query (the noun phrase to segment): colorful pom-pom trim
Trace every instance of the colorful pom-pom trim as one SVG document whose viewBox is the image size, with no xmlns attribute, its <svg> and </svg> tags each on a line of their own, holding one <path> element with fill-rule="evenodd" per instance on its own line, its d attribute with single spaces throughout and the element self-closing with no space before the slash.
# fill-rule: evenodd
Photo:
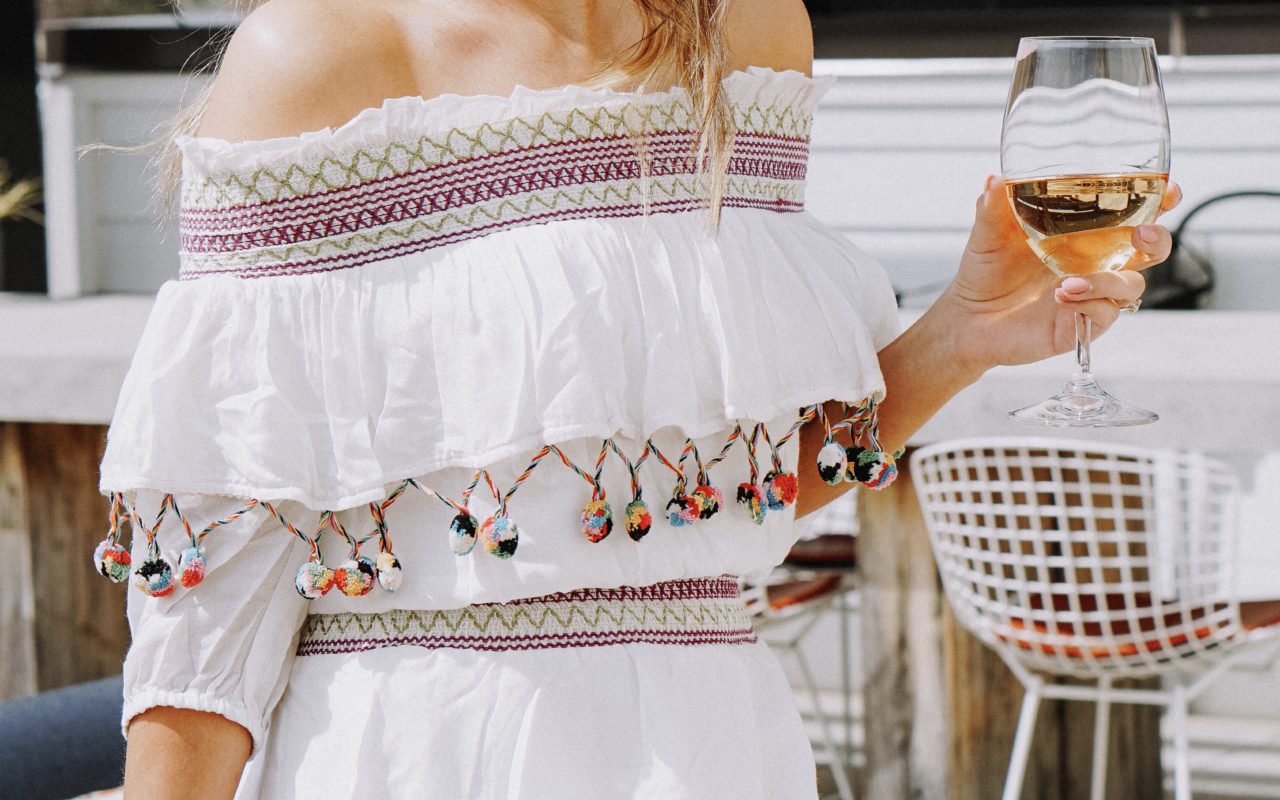
<svg viewBox="0 0 1280 800">
<path fill-rule="evenodd" d="M 894 456 L 886 452 L 859 447 L 854 447 L 847 450 L 848 464 L 846 471 L 846 480 L 859 482 L 871 489 L 883 489 L 896 479 L 897 469 Z"/>
<path fill-rule="evenodd" d="M 648 534 L 652 526 L 652 518 L 646 502 L 638 499 L 629 503 L 625 509 L 625 525 L 627 533 L 631 539 L 638 542 Z"/>
<path fill-rule="evenodd" d="M 763 485 L 765 500 L 770 510 L 780 510 L 795 502 L 799 492 L 798 478 L 794 473 L 786 472 L 771 472 L 766 475 Z"/>
<path fill-rule="evenodd" d="M 401 587 L 403 580 L 403 571 L 399 560 L 392 552 L 384 551 L 379 553 L 377 563 L 377 577 L 379 585 L 386 591 L 394 593 Z"/>
<path fill-rule="evenodd" d="M 487 552 L 500 558 L 510 558 L 517 550 L 519 533 L 515 522 L 505 515 L 492 515 L 486 519 L 480 529 L 479 536 Z"/>
<path fill-rule="evenodd" d="M 691 496 L 698 511 L 698 519 L 709 519 L 721 508 L 723 497 L 719 489 L 708 484 L 700 484 L 695 489 Z"/>
<path fill-rule="evenodd" d="M 328 593 L 335 585 L 335 572 L 322 563 L 314 560 L 305 562 L 300 566 L 295 578 L 295 588 L 302 597 L 309 599 L 316 599 Z"/>
<path fill-rule="evenodd" d="M 154 597 L 165 597 L 173 593 L 176 586 L 171 565 L 162 556 L 152 556 L 145 560 L 134 572 L 134 584 L 145 593 Z"/>
<path fill-rule="evenodd" d="M 345 595 L 352 597 L 359 597 L 367 594 L 371 591 L 375 581 L 376 569 L 373 563 L 368 557 L 359 556 L 341 563 L 333 569 L 334 579 L 334 585 Z"/>
<path fill-rule="evenodd" d="M 197 585 L 204 579 L 206 572 L 206 563 L 203 551 L 199 546 L 192 546 L 185 549 L 181 554 L 178 566 L 179 581 L 184 588 L 191 588 Z"/>
<path fill-rule="evenodd" d="M 674 527 L 683 527 L 692 523 L 699 517 L 700 510 L 698 503 L 693 497 L 688 495 L 678 494 L 670 499 L 666 507 L 670 524 Z"/>
<path fill-rule="evenodd" d="M 128 579 L 132 560 L 129 551 L 121 545 L 109 538 L 102 541 L 94 551 L 94 563 L 97 571 L 115 583 L 121 583 Z"/>
<path fill-rule="evenodd" d="M 848 462 L 845 447 L 834 441 L 827 441 L 820 450 L 817 459 L 817 470 L 823 481 L 830 485 L 838 485 L 845 480 L 845 472 Z"/>
<path fill-rule="evenodd" d="M 588 541 L 595 543 L 601 541 L 610 534 L 613 528 L 612 510 L 607 500 L 602 498 L 590 500 L 583 510 L 583 532 Z"/>
<path fill-rule="evenodd" d="M 753 522 L 758 525 L 763 524 L 767 510 L 764 494 L 760 486 L 753 483 L 743 483 L 738 486 L 736 494 L 736 501 L 746 507 Z"/>
<path fill-rule="evenodd" d="M 476 518 L 469 513 L 464 511 L 456 515 L 450 523 L 450 548 L 456 555 L 465 556 L 473 550 L 477 540 L 478 524 Z"/>
<path fill-rule="evenodd" d="M 458 501 L 407 478 L 384 500 L 369 504 L 377 528 L 361 538 L 346 532 L 331 509 L 322 512 L 319 528 L 310 536 L 295 528 L 269 500 L 249 499 L 244 507 L 195 533 L 171 494 L 165 494 L 153 525 L 144 526 L 122 492 L 112 492 L 111 529 L 93 553 L 94 568 L 113 582 L 124 582 L 132 573 L 132 583 L 148 595 L 165 598 L 179 585 L 191 589 L 202 582 L 208 570 L 202 541 L 213 529 L 231 522 L 260 504 L 296 536 L 311 545 L 311 558 L 297 569 L 295 588 L 302 597 L 315 600 L 335 588 L 352 598 L 369 594 L 375 583 L 388 592 L 396 592 L 405 580 L 401 563 L 392 551 L 384 512 L 409 485 L 445 502 L 453 511 L 448 534 L 450 550 L 462 557 L 472 552 L 479 541 L 488 553 L 503 559 L 513 557 L 519 544 L 519 528 L 507 513 L 507 502 L 545 457 L 552 453 L 591 486 L 591 497 L 582 510 L 581 529 L 589 542 L 601 542 L 613 531 L 613 514 L 600 478 L 610 450 L 623 461 L 630 475 L 632 500 L 624 509 L 624 525 L 630 539 L 639 542 L 653 529 L 653 514 L 641 496 L 640 469 L 651 455 L 676 475 L 676 484 L 665 511 L 669 525 L 681 528 L 712 517 L 723 508 L 724 498 L 707 475 L 738 443 L 745 443 L 751 479 L 737 486 L 736 499 L 756 525 L 763 524 L 769 510 L 781 510 L 796 503 L 799 491 L 799 476 L 784 469 L 779 451 L 807 422 L 820 418 L 827 435 L 815 461 L 819 478 L 831 485 L 854 480 L 872 489 L 882 489 L 895 479 L 901 450 L 892 454 L 882 451 L 876 437 L 875 403 L 869 400 L 854 408 L 845 419 L 832 425 L 821 405 L 808 406 L 784 435 L 775 442 L 762 422 L 755 424 L 749 435 L 737 424 L 715 457 L 704 462 L 694 442 L 687 438 L 678 459 L 667 459 L 649 439 L 635 462 L 629 459 L 613 438 L 604 439 L 594 466 L 585 468 L 574 462 L 558 445 L 543 445 L 526 468 L 504 492 L 499 490 L 487 469 L 477 470 Z M 190 543 L 180 553 L 176 571 L 161 554 L 156 532 L 170 507 L 183 525 Z M 326 528 L 334 530 L 352 546 L 350 559 L 330 569 L 320 557 L 319 541 Z M 134 571 L 129 549 L 119 541 L 125 512 L 136 534 L 146 535 L 148 557 Z M 468 509 L 469 499 L 482 480 L 499 507 L 480 525 Z M 767 446 L 773 468 L 760 478 L 756 447 Z M 376 562 L 359 554 L 360 545 L 376 536 L 380 540 Z M 871 445 L 846 447 L 835 440 L 834 432 L 849 427 L 853 441 Z M 688 482 L 696 485 L 686 494 Z"/>
</svg>

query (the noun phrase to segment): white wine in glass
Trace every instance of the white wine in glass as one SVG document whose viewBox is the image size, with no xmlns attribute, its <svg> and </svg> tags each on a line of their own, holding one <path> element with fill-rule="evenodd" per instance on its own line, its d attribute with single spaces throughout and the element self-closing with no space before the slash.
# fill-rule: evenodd
<svg viewBox="0 0 1280 800">
<path fill-rule="evenodd" d="M 1122 269 L 1135 253 L 1132 243 L 1133 227 L 1155 221 L 1167 186 L 1167 174 L 1135 174 L 1131 175 L 1075 175 L 1010 182 L 1007 186 L 1010 200 L 1018 222 L 1027 235 L 1029 245 L 1051 270 L 1062 277 Z"/>
<path fill-rule="evenodd" d="M 1050 270 L 1063 277 L 1123 269 L 1136 252 L 1131 240 L 1135 227 L 1155 221 L 1166 191 L 1169 165 L 1169 126 L 1153 40 L 1145 37 L 1029 37 L 1021 39 L 1002 129 L 1001 168 L 1013 212 L 1031 248 Z M 1039 424 L 1063 426 L 1112 426 L 1142 424 L 1158 420 L 1156 413 L 1120 401 L 1103 391 L 1092 375 L 1089 350 L 1091 330 L 1088 318 L 1076 313 L 1077 368 L 1063 390 L 1050 399 L 1009 413 L 1016 419 Z"/>
</svg>

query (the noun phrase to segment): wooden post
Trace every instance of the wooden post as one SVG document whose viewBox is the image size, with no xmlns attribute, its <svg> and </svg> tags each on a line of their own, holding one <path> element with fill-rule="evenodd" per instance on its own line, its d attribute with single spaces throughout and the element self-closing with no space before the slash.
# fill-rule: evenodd
<svg viewBox="0 0 1280 800">
<path fill-rule="evenodd" d="M 0 582 L 0 642 L 4 648 L 0 655 L 0 701 L 30 695 L 36 691 L 34 610 L 32 604 L 32 565 L 28 544 L 24 479 L 17 425 L 0 421 L 0 553 L 4 553 L 9 573 Z"/>
<path fill-rule="evenodd" d="M 952 784 L 947 800 L 986 800 L 1001 796 L 1023 692 L 1020 684 L 995 652 L 958 626 L 948 608 L 946 615 L 946 654 L 950 715 L 955 724 L 950 753 Z M 1090 703 L 1045 700 L 1039 712 L 1022 798 L 1038 800 L 1073 800 L 1090 796 L 1094 708 Z M 1106 797 L 1130 800 L 1161 800 L 1163 796 L 1159 742 L 1159 709 L 1151 706 L 1113 705 L 1111 709 Z M 1156 688 L 1159 680 L 1117 681 L 1116 688 Z"/>
<path fill-rule="evenodd" d="M 862 582 L 862 656 L 866 672 L 864 695 L 866 767 L 859 796 L 883 800 L 942 798 L 949 800 L 990 800 L 1001 796 L 1023 693 L 1021 686 L 996 653 L 959 627 L 946 606 L 907 464 L 909 454 L 899 461 L 900 475 L 896 482 L 882 491 L 861 491 L 860 571 Z M 1041 706 L 1022 796 L 1039 800 L 1077 800 L 1089 794 L 1094 711 L 1090 703 L 1046 701 Z M 1158 800 L 1162 799 L 1158 708 L 1115 704 L 1111 712 L 1107 798 Z M 1154 686 L 1154 682 L 1116 684 Z"/>
<path fill-rule="evenodd" d="M 126 586 L 115 584 L 98 574 L 92 564 L 92 552 L 108 528 L 109 500 L 97 493 L 98 467 L 105 448 L 105 425 L 5 423 L 11 429 L 16 428 L 26 502 L 26 527 L 33 567 L 37 686 L 41 691 L 119 673 L 130 640 L 125 613 Z"/>
<path fill-rule="evenodd" d="M 942 596 L 923 520 L 904 456 L 898 463 L 900 475 L 890 487 L 877 491 L 859 489 L 860 534 L 859 539 L 859 570 L 861 578 L 861 644 L 865 678 L 864 703 L 866 765 L 858 796 L 886 800 L 914 798 L 948 798 L 948 744 L 942 639 Z"/>
</svg>

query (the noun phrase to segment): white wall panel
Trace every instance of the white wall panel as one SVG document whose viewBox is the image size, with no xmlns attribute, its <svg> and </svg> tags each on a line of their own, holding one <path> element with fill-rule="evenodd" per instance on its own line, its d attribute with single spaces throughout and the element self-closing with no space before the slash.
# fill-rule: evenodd
<svg viewBox="0 0 1280 800">
<path fill-rule="evenodd" d="M 997 172 L 1000 125 L 1013 59 L 918 59 L 894 61 L 819 61 L 814 71 L 836 77 L 815 118 L 807 202 L 814 215 L 836 226 L 881 260 L 898 288 L 910 288 L 946 279 L 953 271 L 971 224 L 974 201 L 987 174 Z M 1164 58 L 1162 66 L 1169 105 L 1173 146 L 1171 176 L 1182 185 L 1186 200 L 1165 219 L 1172 226 L 1196 203 L 1221 192 L 1259 188 L 1280 190 L 1280 56 Z M 1280 203 L 1260 200 L 1234 202 L 1226 209 L 1198 216 L 1191 228 L 1198 238 L 1212 237 L 1221 277 L 1211 308 L 1280 309 L 1280 290 L 1261 273 L 1275 266 L 1280 247 Z"/>
</svg>

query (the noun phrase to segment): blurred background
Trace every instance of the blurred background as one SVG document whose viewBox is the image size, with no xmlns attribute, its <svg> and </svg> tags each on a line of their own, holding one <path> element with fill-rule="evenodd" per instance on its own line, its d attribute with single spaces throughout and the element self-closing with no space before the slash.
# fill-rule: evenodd
<svg viewBox="0 0 1280 800">
<path fill-rule="evenodd" d="M 1173 141 L 1171 178 L 1181 184 L 1186 198 L 1165 222 L 1179 231 L 1175 258 L 1153 271 L 1143 313 L 1125 322 L 1138 340 L 1172 350 L 1159 359 L 1120 338 L 1099 344 L 1099 367 L 1123 397 L 1175 412 L 1147 431 L 1115 433 L 1116 440 L 1204 447 L 1239 466 L 1249 492 L 1248 520 L 1280 519 L 1280 363 L 1265 338 L 1280 330 L 1280 201 L 1267 193 L 1280 192 L 1280 2 L 1180 3 L 1159 0 L 1061 3 L 1044 0 L 808 0 L 815 31 L 816 73 L 837 78 L 815 115 L 807 205 L 887 266 L 908 324 L 949 279 L 968 232 L 974 198 L 997 168 L 1000 125 L 1017 39 L 1026 35 L 1109 34 L 1154 37 L 1161 56 Z M 177 226 L 160 224 L 146 154 L 76 149 L 92 142 L 134 146 L 150 139 L 207 78 L 197 73 L 236 18 L 217 2 L 166 3 L 134 0 L 13 0 L 0 23 L 0 389 L 0 552 L 20 567 L 0 584 L 0 701 L 116 675 L 128 641 L 121 589 L 92 574 L 88 555 L 106 527 L 107 503 L 95 490 L 106 425 L 156 289 L 177 275 Z M 895 549 L 835 546 L 808 556 L 845 577 L 824 587 L 812 613 L 780 621 L 771 636 L 815 668 L 812 688 L 801 665 L 784 658 L 823 761 L 851 766 L 855 785 L 874 797 L 995 797 L 1007 760 L 1011 712 L 991 698 L 971 729 L 957 733 L 945 724 L 976 670 L 993 683 L 1010 683 L 999 660 L 976 657 L 962 670 L 952 663 L 959 641 L 922 539 Z M 1280 670 L 1257 659 L 1202 697 L 1193 708 L 1193 781 L 1199 797 L 1280 798 Z M 1000 373 L 942 413 L 913 443 L 1004 430 L 997 418 L 1018 390 L 1035 400 L 1067 373 L 1057 360 L 1040 372 Z M 852 537 L 876 525 L 893 535 L 902 510 L 880 498 L 860 508 L 850 499 L 806 523 L 806 537 Z M 1073 762 L 1070 737 L 1058 737 L 1058 754 L 1040 753 L 1026 797 L 1081 797 L 1089 766 Z M 1280 570 L 1280 527 L 1260 521 L 1244 532 L 1244 593 L 1265 597 Z M 1168 747 L 1154 716 L 1116 722 L 1136 754 Z M 1112 768 L 1134 797 L 1161 797 L 1168 768 L 1141 779 Z M 985 752 L 987 776 L 971 776 L 957 764 Z M 1262 371 L 1232 352 L 1273 352 Z M 1049 723 L 1063 730 L 1080 722 L 1063 710 Z M 1194 414 L 1219 403 L 1208 424 Z M 964 737 L 986 744 L 965 751 Z M 841 793 L 828 771 L 826 789 Z"/>
</svg>

